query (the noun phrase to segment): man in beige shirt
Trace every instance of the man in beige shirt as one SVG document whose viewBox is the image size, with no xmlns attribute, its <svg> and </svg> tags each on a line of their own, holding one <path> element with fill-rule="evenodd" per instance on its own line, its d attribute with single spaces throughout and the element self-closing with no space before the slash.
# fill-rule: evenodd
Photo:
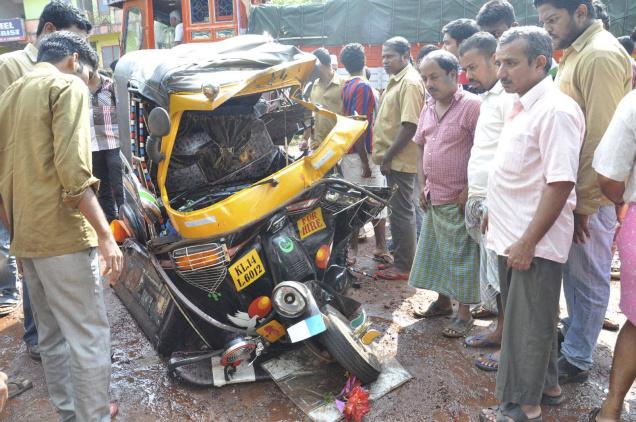
<svg viewBox="0 0 636 422">
<path fill-rule="evenodd" d="M 11 233 L 11 254 L 22 260 L 38 330 L 40 351 L 50 398 L 62 420 L 110 421 L 109 395 L 110 367 L 110 334 L 101 285 L 97 247 L 106 265 L 105 274 L 111 273 L 111 281 L 115 281 L 121 271 L 122 255 L 115 241 L 95 195 L 99 182 L 92 174 L 87 83 L 97 66 L 97 56 L 84 37 L 67 31 L 59 31 L 43 40 L 39 46 L 38 63 L 34 70 L 11 85 L 0 98 L 0 218 Z"/>
<path fill-rule="evenodd" d="M 606 130 L 620 100 L 631 90 L 632 72 L 629 57 L 615 37 L 604 29 L 601 21 L 597 20 L 590 0 L 572 0 L 566 3 L 555 0 L 533 0 L 540 18 L 551 37 L 554 48 L 564 50 L 555 81 L 560 90 L 575 100 L 585 114 L 586 132 L 581 152 L 576 187 L 577 204 L 574 213 L 574 240 L 564 271 L 564 292 L 568 309 L 568 318 L 564 319 L 562 333 L 564 337 L 561 348 L 562 356 L 559 362 L 559 379 L 562 384 L 573 382 L 583 382 L 588 379 L 594 349 L 602 327 L 610 292 L 610 271 L 612 256 L 611 248 L 616 224 L 616 215 L 614 205 L 601 193 L 596 174 L 592 167 L 593 154 Z"/>
<path fill-rule="evenodd" d="M 385 42 L 382 49 L 383 66 L 390 77 L 386 88 L 380 100 L 380 105 L 374 126 L 374 149 L 372 158 L 375 163 L 381 166 L 381 171 L 387 178 L 388 186 L 397 186 L 397 191 L 392 195 L 390 220 L 394 251 L 394 268 L 387 268 L 376 273 L 380 278 L 391 280 L 407 280 L 413 261 L 416 243 L 415 226 L 415 207 L 412 199 L 418 172 L 418 147 L 412 140 L 416 130 L 420 112 L 424 103 L 424 87 L 419 74 L 410 63 L 410 46 L 407 40 L 401 37 L 394 37 Z"/>
<path fill-rule="evenodd" d="M 328 51 L 324 48 L 319 48 L 312 53 L 317 57 L 319 77 L 313 84 L 310 96 L 310 101 L 315 104 L 319 105 L 330 111 L 338 114 L 342 114 L 341 80 L 332 67 L 332 61 Z M 336 121 L 327 116 L 314 113 L 314 127 L 309 146 L 311 150 L 318 148 L 324 139 L 335 126 Z"/>
<path fill-rule="evenodd" d="M 77 33 L 86 38 L 92 27 L 90 23 L 86 18 L 77 8 L 65 3 L 55 1 L 46 5 L 41 14 L 37 32 L 37 37 L 35 45 L 30 43 L 22 50 L 0 55 L 0 97 L 11 84 L 24 75 L 32 71 L 36 64 L 38 51 L 37 47 L 42 38 L 58 30 L 67 30 Z M 19 305 L 19 300 L 16 282 L 17 270 L 14 256 L 9 255 L 9 233 L 0 220 L 0 315 L 11 312 Z M 23 279 L 23 297 L 24 331 L 23 339 L 27 347 L 27 351 L 30 357 L 36 360 L 40 359 L 37 337 L 37 331 L 31 310 L 26 279 Z"/>
</svg>

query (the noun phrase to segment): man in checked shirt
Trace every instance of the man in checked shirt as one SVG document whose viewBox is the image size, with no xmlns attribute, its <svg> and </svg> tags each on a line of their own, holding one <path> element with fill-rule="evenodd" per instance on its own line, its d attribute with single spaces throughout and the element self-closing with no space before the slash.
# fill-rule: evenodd
<svg viewBox="0 0 636 422">
<path fill-rule="evenodd" d="M 443 336 L 455 338 L 466 336 L 474 324 L 468 305 L 479 303 L 479 246 L 468 234 L 464 221 L 464 213 L 468 192 L 467 167 L 480 109 L 480 97 L 458 87 L 459 64 L 457 58 L 449 52 L 440 50 L 429 54 L 420 62 L 419 69 L 430 98 L 421 113 L 414 141 L 419 147 L 420 195 L 420 205 L 424 211 L 421 230 L 414 262 L 408 282 L 413 287 L 436 291 L 439 295 L 426 311 L 415 310 L 414 316 L 430 318 L 452 314 L 451 298 L 460 302 L 457 314 L 450 325 L 444 329 Z"/>
<path fill-rule="evenodd" d="M 91 137 L 93 173 L 101 182 L 99 190 L 98 199 L 106 217 L 109 222 L 117 218 L 119 208 L 123 203 L 122 162 L 120 158 L 120 147 L 114 86 L 113 81 L 101 72 L 95 72 L 94 76 L 89 83 L 89 88 L 91 92 Z"/>
</svg>

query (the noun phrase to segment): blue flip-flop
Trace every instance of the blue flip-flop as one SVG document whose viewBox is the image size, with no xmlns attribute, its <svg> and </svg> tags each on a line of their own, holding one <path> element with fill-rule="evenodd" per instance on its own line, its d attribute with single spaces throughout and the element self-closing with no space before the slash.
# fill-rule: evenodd
<svg viewBox="0 0 636 422">
<path fill-rule="evenodd" d="M 475 365 L 480 369 L 490 372 L 494 372 L 498 371 L 499 360 L 494 357 L 492 353 L 488 353 L 475 360 Z M 490 365 L 481 362 L 479 358 L 485 358 Z"/>
<path fill-rule="evenodd" d="M 487 335 L 481 334 L 479 335 L 470 336 L 465 338 L 464 343 L 466 347 L 481 348 L 500 347 L 500 344 L 492 341 L 487 338 Z"/>
</svg>

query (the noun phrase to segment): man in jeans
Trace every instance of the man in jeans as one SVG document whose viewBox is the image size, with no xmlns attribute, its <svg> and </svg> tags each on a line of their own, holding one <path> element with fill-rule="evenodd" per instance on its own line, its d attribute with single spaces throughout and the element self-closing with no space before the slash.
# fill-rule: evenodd
<svg viewBox="0 0 636 422">
<path fill-rule="evenodd" d="M 110 421 L 109 394 L 110 368 L 110 333 L 103 296 L 97 247 L 105 263 L 105 274 L 111 274 L 111 283 L 116 280 L 121 270 L 122 256 L 95 195 L 99 182 L 91 173 L 90 131 L 87 83 L 98 64 L 97 56 L 84 37 L 67 31 L 59 31 L 40 42 L 38 62 L 33 71 L 11 85 L 0 99 L 0 217 L 11 232 L 11 253 L 23 261 L 25 276 L 28 280 L 33 313 L 38 327 L 39 345 L 49 396 L 63 421 Z"/>
<path fill-rule="evenodd" d="M 35 45 L 30 43 L 22 50 L 0 55 L 0 96 L 13 82 L 34 69 L 37 60 L 38 46 L 42 38 L 58 30 L 69 30 L 87 38 L 92 27 L 90 23 L 82 13 L 76 8 L 60 1 L 52 1 L 44 7 L 39 20 Z M 0 221 L 0 316 L 11 312 L 19 305 L 19 298 L 16 285 L 17 269 L 15 258 L 9 254 L 10 240 L 9 232 Z M 36 326 L 31 311 L 28 291 L 27 280 L 23 278 L 24 341 L 27 347 L 27 351 L 31 358 L 39 361 L 38 336 Z"/>
<path fill-rule="evenodd" d="M 98 198 L 100 204 L 108 222 L 117 219 L 118 212 L 124 201 L 122 173 L 122 162 L 120 156 L 120 147 L 114 86 L 113 81 L 99 72 L 95 72 L 94 76 L 89 83 L 91 110 L 91 139 L 93 170 L 94 176 L 100 179 L 100 186 Z"/>
<path fill-rule="evenodd" d="M 564 293 L 568 310 L 568 318 L 563 320 L 563 331 L 562 356 L 559 362 L 559 376 L 561 383 L 587 381 L 593 361 L 592 357 L 604 320 L 610 293 L 610 272 L 612 257 L 611 249 L 616 223 L 616 213 L 614 205 L 601 193 L 596 174 L 592 167 L 593 155 L 621 99 L 631 90 L 632 72 L 629 56 L 612 34 L 603 29 L 602 22 L 596 19 L 591 0 L 533 0 L 540 18 L 551 37 L 554 48 L 564 50 L 555 81 L 560 90 L 575 100 L 584 112 L 586 123 L 586 133 L 581 152 L 576 189 L 577 203 L 574 212 L 575 223 L 574 242 L 567 263 L 564 268 Z"/>
<path fill-rule="evenodd" d="M 410 46 L 407 40 L 401 37 L 395 37 L 386 41 L 382 48 L 382 57 L 384 69 L 390 76 L 387 86 L 381 98 L 378 114 L 373 128 L 374 140 L 373 161 L 380 166 L 381 173 L 385 175 L 389 186 L 396 186 L 397 190 L 392 196 L 390 206 L 391 210 L 390 221 L 394 252 L 394 266 L 383 264 L 377 276 L 386 280 L 407 280 L 412 265 L 416 247 L 415 230 L 415 207 L 413 201 L 413 194 L 418 173 L 417 162 L 417 147 L 412 141 L 416 131 L 420 112 L 424 102 L 424 88 L 418 73 L 410 63 Z"/>
</svg>

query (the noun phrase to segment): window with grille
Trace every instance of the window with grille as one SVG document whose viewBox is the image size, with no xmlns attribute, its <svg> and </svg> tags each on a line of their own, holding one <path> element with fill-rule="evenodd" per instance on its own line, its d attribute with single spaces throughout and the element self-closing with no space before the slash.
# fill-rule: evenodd
<svg viewBox="0 0 636 422">
<path fill-rule="evenodd" d="M 210 17 L 209 4 L 208 0 L 190 0 L 190 5 L 191 23 L 195 24 L 198 23 L 205 23 L 210 21 Z"/>
<path fill-rule="evenodd" d="M 234 10 L 233 0 L 215 0 L 215 15 L 217 21 L 224 21 L 233 20 Z"/>
</svg>

